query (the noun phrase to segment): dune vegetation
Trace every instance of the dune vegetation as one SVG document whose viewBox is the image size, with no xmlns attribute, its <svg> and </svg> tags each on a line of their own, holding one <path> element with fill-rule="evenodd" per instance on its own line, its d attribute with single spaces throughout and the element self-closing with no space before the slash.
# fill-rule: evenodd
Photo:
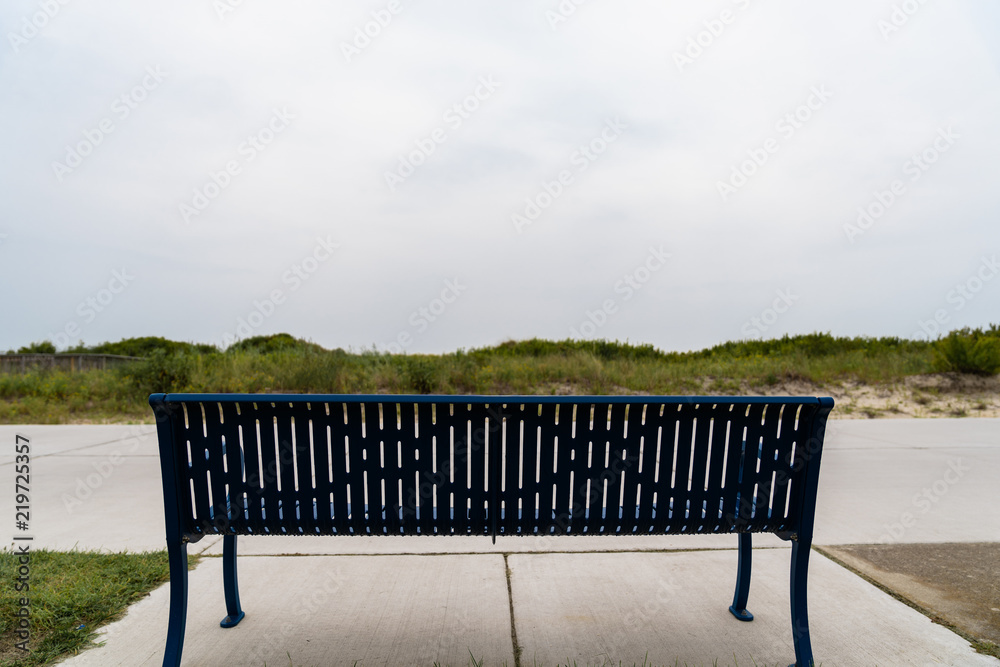
<svg viewBox="0 0 1000 667">
<path fill-rule="evenodd" d="M 664 352 L 650 345 L 606 341 L 540 340 L 509 341 L 494 346 L 434 355 L 334 350 L 284 334 L 248 338 L 222 350 L 213 346 L 148 337 L 74 348 L 66 352 L 116 354 L 143 358 L 113 369 L 78 372 L 47 370 L 0 374 L 0 423 L 57 423 L 149 421 L 148 394 L 158 392 L 523 394 L 610 394 L 715 395 L 814 393 L 845 386 L 886 387 L 902 385 L 911 377 L 943 374 L 990 378 L 1000 371 L 1000 324 L 984 329 L 962 329 L 932 342 L 897 338 L 837 337 L 823 333 L 729 342 L 695 352 Z M 21 348 L 20 352 L 52 352 L 51 344 L 44 342 Z"/>
</svg>

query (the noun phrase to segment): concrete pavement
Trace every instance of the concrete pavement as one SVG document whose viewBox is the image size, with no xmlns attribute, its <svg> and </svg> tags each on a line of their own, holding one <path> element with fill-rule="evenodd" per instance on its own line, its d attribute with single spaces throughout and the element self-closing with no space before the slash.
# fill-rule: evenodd
<svg viewBox="0 0 1000 667">
<path fill-rule="evenodd" d="M 658 664 L 787 664 L 793 657 L 788 607 L 788 548 L 773 536 L 757 536 L 750 606 L 755 622 L 739 623 L 727 613 L 735 577 L 735 537 L 729 536 L 618 538 L 501 538 L 495 546 L 485 538 L 240 538 L 241 595 L 248 616 L 239 627 L 225 631 L 217 625 L 224 613 L 219 559 L 208 558 L 192 573 L 185 665 L 471 664 L 473 658 L 489 664 L 525 665 L 586 664 Z M 815 543 L 1000 542 L 1000 514 L 982 511 L 996 502 L 996 470 L 1000 469 L 1000 419 L 943 419 L 929 420 L 830 421 L 823 461 Z M 153 426 L 0 426 L 0 475 L 8 492 L 0 495 L 0 510 L 13 518 L 13 441 L 17 432 L 32 442 L 32 529 L 37 547 L 139 551 L 164 548 L 162 502 Z M 810 572 L 810 618 L 815 657 L 825 665 L 898 664 L 1000 665 L 1000 661 L 974 653 L 964 640 L 814 551 Z M 166 630 L 167 590 L 165 586 L 134 606 L 124 619 L 106 628 L 107 644 L 69 660 L 64 664 L 159 664 Z M 192 551 L 221 554 L 221 539 L 211 538 L 192 545 Z"/>
<path fill-rule="evenodd" d="M 935 617 L 964 630 L 973 636 L 1000 646 L 1000 543 L 858 545 L 817 547 L 824 553 L 902 596 L 919 607 L 934 612 Z"/>
<path fill-rule="evenodd" d="M 521 665 L 642 665 L 725 665 L 787 665 L 793 658 L 787 584 L 788 551 L 775 549 L 756 553 L 750 609 L 757 615 L 752 623 L 739 623 L 728 613 L 736 560 L 733 550 L 645 553 L 514 554 L 508 557 L 513 605 L 508 604 L 503 555 L 479 554 L 422 556 L 379 555 L 290 557 L 249 557 L 241 560 L 241 597 L 247 616 L 238 627 L 226 631 L 217 624 L 225 613 L 220 559 L 208 559 L 192 573 L 185 665 L 472 665 L 472 657 L 486 665 L 515 665 L 510 612 L 512 607 Z M 997 665 L 996 659 L 975 654 L 963 639 L 816 553 L 810 571 L 811 635 L 817 659 L 824 665 Z M 127 618 L 109 627 L 107 644 L 64 662 L 64 666 L 160 665 L 166 632 L 167 588 L 160 588 L 131 609 Z"/>
</svg>

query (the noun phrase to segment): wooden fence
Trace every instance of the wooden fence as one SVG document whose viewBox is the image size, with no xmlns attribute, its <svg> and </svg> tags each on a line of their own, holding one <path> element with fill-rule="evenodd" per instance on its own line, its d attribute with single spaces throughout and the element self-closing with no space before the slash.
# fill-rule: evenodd
<svg viewBox="0 0 1000 667">
<path fill-rule="evenodd" d="M 66 353 L 62 354 L 6 354 L 0 355 L 0 373 L 22 373 L 35 370 L 47 370 L 80 371 L 112 368 L 129 362 L 142 361 L 141 357 L 105 354 L 81 354 Z"/>
</svg>

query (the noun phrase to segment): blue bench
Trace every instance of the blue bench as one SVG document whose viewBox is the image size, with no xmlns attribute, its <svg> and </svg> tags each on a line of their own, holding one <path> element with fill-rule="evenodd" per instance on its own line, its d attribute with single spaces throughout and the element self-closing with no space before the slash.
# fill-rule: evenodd
<svg viewBox="0 0 1000 667">
<path fill-rule="evenodd" d="M 236 548 L 238 535 L 465 535 L 496 536 L 738 534 L 738 563 L 732 615 L 745 622 L 754 618 L 746 607 L 751 579 L 751 533 L 769 532 L 791 541 L 790 601 L 796 666 L 812 666 L 806 596 L 820 459 L 827 417 L 834 404 L 831 398 L 498 396 L 153 394 L 149 400 L 157 422 L 170 572 L 170 612 L 164 665 L 180 665 L 185 630 L 188 588 L 187 545 L 209 535 L 222 535 L 224 588 L 227 611 L 221 627 L 234 627 L 244 616 L 238 593 Z"/>
</svg>

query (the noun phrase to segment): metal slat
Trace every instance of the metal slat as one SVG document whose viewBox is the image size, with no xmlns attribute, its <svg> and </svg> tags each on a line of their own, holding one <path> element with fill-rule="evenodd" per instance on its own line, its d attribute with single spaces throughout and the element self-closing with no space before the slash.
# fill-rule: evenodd
<svg viewBox="0 0 1000 667">
<path fill-rule="evenodd" d="M 448 412 L 445 417 L 449 431 L 448 440 L 452 455 L 452 466 L 453 482 L 451 487 L 453 515 L 452 523 L 455 534 L 469 534 L 471 530 L 469 518 L 471 504 L 470 485 L 470 468 L 469 443 L 467 422 L 465 418 L 468 411 L 465 404 L 454 404 L 448 405 Z"/>
<path fill-rule="evenodd" d="M 300 509 L 297 499 L 295 468 L 295 449 L 293 441 L 293 428 L 292 421 L 294 417 L 285 404 L 274 404 L 271 409 L 273 430 L 276 446 L 277 474 L 281 486 L 279 494 L 279 530 L 284 534 L 293 534 L 300 533 L 300 521 L 297 515 Z"/>
<path fill-rule="evenodd" d="M 631 479 L 635 481 L 636 492 L 635 533 L 640 534 L 647 534 L 655 530 L 653 501 L 656 488 L 657 464 L 656 460 L 658 445 L 662 424 L 661 414 L 667 408 L 661 403 L 647 403 L 638 423 L 636 430 L 641 441 L 641 447 Z"/>
<path fill-rule="evenodd" d="M 455 534 L 455 523 L 452 510 L 453 502 L 453 449 L 451 443 L 451 419 L 448 414 L 451 408 L 449 404 L 443 403 L 429 406 L 432 412 L 432 419 L 427 425 L 428 436 L 432 438 L 435 462 L 432 472 L 433 485 L 432 490 L 434 505 L 436 533 L 446 535 Z M 422 424 L 421 433 L 425 432 Z"/>
<path fill-rule="evenodd" d="M 580 534 L 594 534 L 600 523 L 599 514 L 601 510 L 599 506 L 600 497 L 595 498 L 596 487 L 593 470 L 598 448 L 603 452 L 601 436 L 607 429 L 600 427 L 602 420 L 606 422 L 607 413 L 598 404 L 592 403 L 588 407 L 588 414 L 582 423 L 577 424 L 577 437 L 574 441 L 575 456 L 573 468 L 575 480 L 574 505 L 581 508 L 579 527 Z"/>
<path fill-rule="evenodd" d="M 552 523 L 555 534 L 572 534 L 579 531 L 575 525 L 582 517 L 582 512 L 573 506 L 573 485 L 578 477 L 574 472 L 574 450 L 577 431 L 577 417 L 587 411 L 586 406 L 573 403 L 571 413 L 564 423 L 560 419 L 558 449 L 554 453 L 555 473 L 551 476 L 554 482 L 551 496 L 554 516 Z M 549 471 L 545 468 L 543 474 Z M 533 406 L 525 406 L 529 409 Z"/>
<path fill-rule="evenodd" d="M 761 452 L 760 473 L 760 482 L 764 491 L 761 495 L 761 507 L 763 523 L 761 529 L 771 531 L 776 530 L 780 523 L 780 515 L 775 514 L 774 504 L 777 500 L 778 482 L 777 478 L 778 464 L 777 460 L 780 456 L 780 444 L 778 440 L 778 434 L 781 423 L 781 406 L 768 406 L 764 412 L 763 441 Z"/>
<path fill-rule="evenodd" d="M 445 473 L 442 486 L 442 503 L 438 507 L 438 516 L 444 518 L 447 534 L 467 534 L 468 529 L 467 510 L 468 501 L 467 484 L 467 458 L 464 451 L 465 435 L 465 426 L 461 419 L 462 406 L 449 403 L 438 407 L 436 415 L 437 430 L 440 434 L 438 441 L 439 456 L 443 456 L 443 469 Z"/>
<path fill-rule="evenodd" d="M 330 477 L 333 499 L 331 511 L 332 516 L 331 533 L 350 535 L 352 528 L 348 510 L 348 485 L 349 481 L 348 468 L 348 430 L 345 422 L 347 418 L 347 405 L 342 402 L 324 403 L 325 409 L 316 418 L 316 422 L 321 430 L 325 431 L 329 441 L 328 453 L 329 457 L 327 472 Z"/>
<path fill-rule="evenodd" d="M 295 495 L 295 504 L 299 517 L 300 532 L 304 534 L 319 534 L 319 525 L 316 517 L 318 513 L 318 497 L 313 479 L 314 452 L 310 426 L 312 408 L 311 404 L 302 407 L 294 414 L 289 413 L 292 419 L 291 430 L 293 435 L 295 463 L 293 472 L 297 488 Z M 294 529 L 289 526 L 289 533 Z"/>
<path fill-rule="evenodd" d="M 226 471 L 224 481 L 227 487 L 228 505 L 228 518 L 226 532 L 233 533 L 245 532 L 247 525 L 245 514 L 245 457 L 243 451 L 243 444 L 240 437 L 240 418 L 238 414 L 236 404 L 227 402 L 217 402 L 216 405 L 221 413 L 218 429 L 226 444 L 225 458 L 226 462 Z"/>
<path fill-rule="evenodd" d="M 486 515 L 486 492 L 484 488 L 486 481 L 485 461 L 484 456 L 486 452 L 486 435 L 484 431 L 483 412 L 482 406 L 461 405 L 465 412 L 461 430 L 463 439 L 463 443 L 460 449 L 463 456 L 462 470 L 466 477 L 465 495 L 468 500 L 467 506 L 465 530 L 470 534 L 483 535 L 487 533 L 489 522 Z"/>
<path fill-rule="evenodd" d="M 396 467 L 398 483 L 394 492 L 397 498 L 396 513 L 401 517 L 398 528 L 399 534 L 417 534 L 417 514 L 420 503 L 418 478 L 420 469 L 423 464 L 420 458 L 419 445 L 417 438 L 416 413 L 412 404 L 401 403 L 398 407 L 398 443 L 393 452 L 394 463 Z"/>
<path fill-rule="evenodd" d="M 623 516 L 617 521 L 621 534 L 628 535 L 635 534 L 638 530 L 636 498 L 638 494 L 639 475 L 638 470 L 640 452 L 642 448 L 642 418 L 643 412 L 647 406 L 643 404 L 633 404 L 628 407 L 626 422 L 626 429 L 622 436 L 623 441 L 620 448 L 626 453 L 619 461 L 621 480 L 621 490 L 619 506 Z"/>
<path fill-rule="evenodd" d="M 200 402 L 186 407 L 187 419 L 187 426 L 183 431 L 188 451 L 187 461 L 189 485 L 183 492 L 190 500 L 191 506 L 194 510 L 189 518 L 192 527 L 197 534 L 212 533 L 211 521 L 209 515 L 211 508 L 208 487 L 209 467 L 207 457 L 211 454 L 203 432 L 203 421 Z"/>
<path fill-rule="evenodd" d="M 328 435 L 327 426 L 328 422 L 327 415 L 328 404 L 312 402 L 308 420 L 303 420 L 302 426 L 311 445 L 311 463 L 310 478 L 313 484 L 316 518 L 315 533 L 327 535 L 332 533 L 334 528 L 334 503 L 332 499 L 336 487 L 331 478 L 331 457 L 333 448 Z"/>
<path fill-rule="evenodd" d="M 461 465 L 456 466 L 462 470 L 464 483 L 462 487 L 463 495 L 462 529 L 464 534 L 489 535 L 490 521 L 486 509 L 487 501 L 486 478 L 486 410 L 484 405 L 456 404 L 456 434 L 461 430 L 462 437 L 458 452 L 461 456 Z"/>
<path fill-rule="evenodd" d="M 686 404 L 680 406 L 680 410 L 677 417 L 676 442 L 677 449 L 672 468 L 671 519 L 678 532 L 692 532 L 691 527 L 693 523 L 690 504 L 691 494 L 688 487 L 690 482 L 689 476 L 692 457 L 692 443 L 696 425 L 695 420 L 697 416 L 694 405 Z"/>
<path fill-rule="evenodd" d="M 777 445 L 778 459 L 775 463 L 776 481 L 774 496 L 775 500 L 773 510 L 776 520 L 780 521 L 782 530 L 790 530 L 797 520 L 794 504 L 790 507 L 788 503 L 788 497 L 793 471 L 791 460 L 792 443 L 800 439 L 801 428 L 795 426 L 799 410 L 798 406 L 783 406 L 780 421 L 780 432 Z"/>
<path fill-rule="evenodd" d="M 419 454 L 420 465 L 416 466 L 418 471 L 417 490 L 419 497 L 420 512 L 416 522 L 419 533 L 429 535 L 435 533 L 434 506 L 435 500 L 440 498 L 440 486 L 441 472 L 434 457 L 434 432 L 431 426 L 433 405 L 424 403 L 415 405 L 416 411 L 416 427 L 418 434 L 415 447 Z"/>
<path fill-rule="evenodd" d="M 519 496 L 518 483 L 518 470 L 516 465 L 519 437 L 522 417 L 520 405 L 503 405 L 501 409 L 502 415 L 500 419 L 501 431 L 499 468 L 494 471 L 494 475 L 499 481 L 499 509 L 502 516 L 497 525 L 497 533 L 503 535 L 516 535 L 517 524 L 516 517 Z"/>
<path fill-rule="evenodd" d="M 790 483 L 792 487 L 790 502 L 797 512 L 802 513 L 804 495 L 807 491 L 805 482 L 810 466 L 817 465 L 817 454 L 821 452 L 821 443 L 811 443 L 809 439 L 815 415 L 821 408 L 817 405 L 803 405 L 799 413 L 799 426 L 796 432 L 795 445 L 790 467 L 792 471 Z M 800 523 L 797 515 L 795 524 Z"/>
<path fill-rule="evenodd" d="M 724 467 L 727 444 L 726 440 L 727 428 L 729 424 L 729 413 L 728 406 L 717 404 L 712 411 L 711 434 L 711 453 L 708 465 L 708 488 L 706 492 L 706 505 L 707 509 L 705 523 L 706 532 L 718 532 L 722 530 L 725 500 L 728 489 L 724 488 L 725 476 L 726 471 Z"/>
<path fill-rule="evenodd" d="M 240 413 L 238 427 L 241 433 L 241 442 L 243 449 L 245 478 L 244 489 L 246 496 L 245 503 L 246 523 L 249 533 L 265 533 L 265 502 L 262 488 L 265 482 L 260 473 L 263 465 L 260 456 L 259 450 L 260 444 L 257 436 L 256 419 L 256 411 L 252 403 L 238 403 Z"/>
<path fill-rule="evenodd" d="M 364 479 L 364 461 L 365 443 L 363 436 L 362 404 L 350 402 L 346 404 L 346 422 L 343 427 L 344 436 L 345 476 L 347 484 L 347 497 L 346 501 L 349 511 L 347 525 L 349 534 L 370 534 L 369 524 L 366 518 Z"/>
<path fill-rule="evenodd" d="M 558 409 L 558 423 L 552 428 L 553 438 L 551 442 L 547 441 L 541 451 L 540 488 L 539 532 L 546 534 L 567 533 L 571 528 L 572 521 L 571 508 L 560 511 L 560 502 L 569 497 L 570 479 L 569 454 L 578 406 L 570 402 L 566 402 Z"/>
<path fill-rule="evenodd" d="M 610 432 L 608 441 L 609 449 L 605 470 L 600 477 L 607 479 L 606 488 L 606 515 L 603 521 L 604 532 L 615 534 L 631 532 L 630 526 L 626 531 L 625 526 L 634 523 L 624 507 L 630 502 L 625 496 L 624 489 L 628 475 L 628 450 L 631 439 L 625 439 L 630 427 L 629 420 L 634 407 L 623 404 L 610 404 L 611 416 Z M 631 501 L 634 506 L 634 493 Z"/>
<path fill-rule="evenodd" d="M 674 531 L 677 525 L 676 514 L 671 504 L 673 495 L 675 494 L 673 477 L 679 425 L 678 421 L 679 405 L 667 404 L 662 414 L 657 418 L 658 426 L 655 471 L 655 481 L 653 485 L 654 497 L 652 501 L 656 514 L 653 524 L 655 534 Z"/>
<path fill-rule="evenodd" d="M 366 530 L 372 534 L 386 535 L 386 524 L 383 515 L 385 509 L 381 493 L 382 472 L 380 463 L 381 447 L 383 436 L 379 406 L 380 402 L 363 402 L 365 431 L 361 443 L 361 455 L 357 460 L 363 482 L 358 500 L 353 501 L 359 509 L 368 508 L 364 514 Z M 356 461 L 352 457 L 352 471 Z M 352 443 L 352 455 L 354 449 Z"/>
<path fill-rule="evenodd" d="M 703 403 L 695 406 L 694 414 L 697 421 L 694 433 L 694 442 L 692 454 L 692 463 L 689 470 L 691 479 L 689 497 L 690 508 L 689 517 L 690 532 L 705 532 L 709 519 L 708 489 L 706 487 L 706 474 L 709 463 L 710 445 L 710 432 L 713 428 L 714 409 L 712 404 Z"/>
<path fill-rule="evenodd" d="M 276 442 L 275 429 L 276 420 L 272 403 L 256 403 L 255 408 L 255 423 L 260 449 L 260 460 L 263 465 L 262 476 L 262 495 L 264 502 L 264 525 L 265 531 L 271 534 L 279 534 L 283 533 L 280 517 L 281 479 Z"/>
<path fill-rule="evenodd" d="M 579 512 L 575 522 L 574 531 L 580 534 L 592 534 L 596 523 L 593 519 L 591 494 L 592 484 L 591 474 L 595 441 L 599 438 L 596 428 L 597 421 L 601 418 L 598 405 L 594 403 L 587 403 L 584 409 L 583 419 L 580 418 L 580 410 L 577 415 L 576 436 L 573 440 L 573 455 L 571 467 L 574 476 L 572 499 L 572 506 Z"/>
<path fill-rule="evenodd" d="M 740 509 L 737 505 L 740 490 L 739 483 L 744 445 L 744 431 L 746 424 L 745 414 L 747 409 L 747 405 L 733 405 L 728 408 L 725 424 L 724 485 L 722 516 L 722 528 L 727 532 L 732 532 L 735 523 L 739 517 Z"/>
<path fill-rule="evenodd" d="M 468 460 L 465 470 L 468 481 L 467 495 L 469 499 L 469 509 L 466 529 L 469 534 L 484 535 L 490 534 L 491 519 L 487 510 L 489 494 L 486 470 L 489 444 L 489 430 L 487 405 L 462 405 L 467 411 L 465 418 L 467 425 L 464 435 L 466 440 L 464 450 Z"/>
<path fill-rule="evenodd" d="M 204 525 L 207 532 L 218 533 L 228 532 L 229 519 L 227 477 L 226 469 L 232 464 L 228 460 L 230 450 L 233 446 L 230 441 L 224 439 L 219 403 L 213 402 L 201 404 L 204 412 L 206 463 L 210 476 L 211 499 L 212 503 L 210 522 Z"/>
<path fill-rule="evenodd" d="M 545 493 L 547 505 L 551 506 L 551 485 L 542 481 L 542 471 L 537 467 L 543 451 L 547 448 L 551 451 L 554 433 L 556 405 L 538 406 L 519 405 L 518 412 L 520 420 L 515 426 L 507 451 L 507 478 L 509 486 L 506 521 L 510 534 L 539 534 L 542 525 L 551 523 L 551 507 L 547 516 L 542 514 L 538 506 L 542 501 L 541 496 L 536 503 L 535 495 Z"/>
<path fill-rule="evenodd" d="M 600 534 L 607 531 L 607 523 L 605 501 L 605 474 L 608 470 L 605 461 L 609 454 L 610 436 L 611 405 L 602 403 L 595 405 L 587 457 L 586 478 L 589 483 L 585 489 L 588 510 L 585 524 L 587 534 Z"/>
<path fill-rule="evenodd" d="M 775 481 L 774 485 L 771 524 L 775 530 L 788 531 L 792 530 L 798 517 L 788 503 L 788 497 L 791 489 L 792 469 L 790 461 L 790 455 L 792 444 L 797 436 L 795 421 L 798 410 L 796 406 L 784 406 L 779 417 L 779 429 L 775 451 L 777 458 L 773 463 Z"/>
<path fill-rule="evenodd" d="M 753 405 L 748 408 L 747 423 L 747 433 L 744 462 L 740 487 L 741 498 L 740 503 L 746 511 L 741 517 L 746 520 L 741 527 L 745 530 L 752 531 L 766 520 L 766 496 L 763 476 L 758 469 L 760 464 L 762 441 L 764 434 L 764 415 L 767 406 L 759 405 Z"/>
<path fill-rule="evenodd" d="M 437 405 L 435 431 L 437 435 L 437 449 L 441 464 L 440 468 L 444 473 L 441 486 L 440 501 L 438 508 L 438 518 L 445 528 L 445 534 L 463 534 L 465 523 L 465 468 L 458 444 L 462 441 L 462 427 L 451 413 L 455 406 L 451 404 Z"/>
<path fill-rule="evenodd" d="M 399 490 L 402 479 L 402 472 L 399 460 L 402 443 L 402 437 L 400 429 L 397 403 L 389 401 L 381 404 L 381 432 L 379 440 L 379 455 L 375 470 L 380 482 L 377 494 L 384 509 L 385 534 L 400 534 L 402 525 L 400 516 L 403 503 Z"/>
</svg>

